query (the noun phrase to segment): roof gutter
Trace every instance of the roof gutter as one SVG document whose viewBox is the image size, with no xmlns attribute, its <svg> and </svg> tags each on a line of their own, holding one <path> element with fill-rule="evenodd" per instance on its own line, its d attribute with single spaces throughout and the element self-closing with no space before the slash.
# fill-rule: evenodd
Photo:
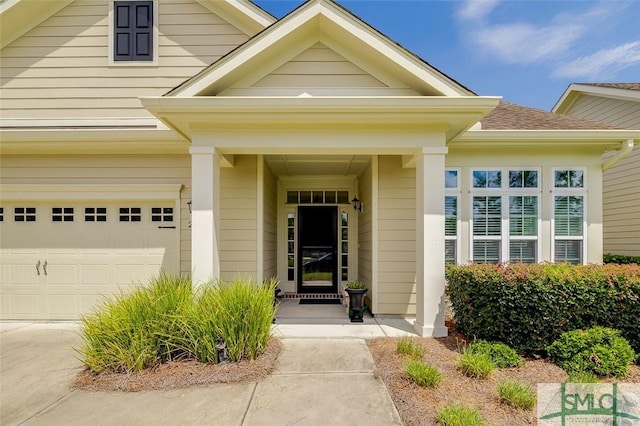
<svg viewBox="0 0 640 426">
<path fill-rule="evenodd" d="M 630 155 L 634 147 L 634 139 L 630 138 L 625 141 L 621 143 L 621 147 L 613 156 L 609 158 L 603 163 L 602 170 L 605 171 L 609 169 Z"/>
</svg>

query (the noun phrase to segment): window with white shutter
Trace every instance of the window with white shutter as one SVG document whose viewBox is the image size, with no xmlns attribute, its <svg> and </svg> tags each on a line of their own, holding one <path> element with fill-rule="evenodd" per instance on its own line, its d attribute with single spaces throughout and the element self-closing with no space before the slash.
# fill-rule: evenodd
<svg viewBox="0 0 640 426">
<path fill-rule="evenodd" d="M 559 169 L 554 171 L 553 208 L 553 261 L 577 264 L 584 263 L 585 231 L 585 200 L 586 196 L 585 183 L 585 171 L 578 169 Z"/>
<path fill-rule="evenodd" d="M 459 229 L 459 170 L 446 170 L 445 173 L 445 250 L 445 262 L 449 264 L 456 264 L 458 261 L 458 243 L 459 239 L 458 235 Z"/>
</svg>

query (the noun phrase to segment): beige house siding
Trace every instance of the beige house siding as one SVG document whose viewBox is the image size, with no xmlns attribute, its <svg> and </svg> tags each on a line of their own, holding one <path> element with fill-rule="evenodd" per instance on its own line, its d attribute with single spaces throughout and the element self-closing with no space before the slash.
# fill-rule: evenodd
<svg viewBox="0 0 640 426">
<path fill-rule="evenodd" d="M 222 92 L 223 96 L 271 95 L 278 96 L 295 96 L 305 93 L 316 96 L 329 95 L 383 95 L 396 96 L 419 95 L 414 91 L 405 86 L 397 85 L 389 86 L 324 44 L 316 43 L 279 67 L 263 76 L 258 76 L 256 81 L 250 79 Z"/>
<path fill-rule="evenodd" d="M 277 179 L 269 167 L 265 163 L 263 173 L 263 192 L 264 196 L 263 203 L 264 214 L 263 219 L 264 223 L 263 234 L 263 277 L 266 279 L 277 276 Z"/>
<path fill-rule="evenodd" d="M 640 148 L 636 147 L 630 156 L 611 169 L 605 172 L 603 180 L 604 192 L 603 198 L 604 234 L 604 252 L 633 256 L 640 256 Z"/>
<path fill-rule="evenodd" d="M 73 185 L 88 184 L 112 184 L 121 185 L 124 191 L 127 185 L 148 184 L 179 184 L 183 185 L 180 197 L 181 214 L 180 233 L 180 268 L 182 273 L 187 274 L 191 268 L 191 241 L 190 216 L 187 203 L 191 198 L 191 160 L 189 156 L 165 156 L 161 155 L 149 156 L 116 156 L 106 155 L 96 156 L 68 155 L 62 156 L 53 155 L 49 156 L 0 156 L 0 178 L 3 184 L 69 184 Z"/>
<path fill-rule="evenodd" d="M 416 269 L 415 257 L 416 243 L 416 168 L 403 168 L 401 156 L 380 156 L 378 173 L 379 197 L 379 216 L 377 225 L 379 232 L 378 256 L 379 262 L 379 277 L 378 282 L 379 314 L 415 314 L 415 291 Z"/>
<path fill-rule="evenodd" d="M 0 113 L 3 118 L 151 117 L 138 101 L 139 96 L 159 96 L 176 86 L 248 39 L 247 35 L 192 0 L 160 0 L 159 5 L 158 65 L 108 65 L 109 1 L 77 0 L 1 50 L 0 55 L 1 84 Z"/>
<path fill-rule="evenodd" d="M 358 247 L 357 251 L 358 259 L 358 269 L 356 278 L 366 283 L 370 290 L 372 285 L 372 257 L 373 231 L 372 227 L 373 209 L 372 198 L 373 200 L 372 187 L 372 164 L 371 161 L 359 177 L 358 182 L 358 190 L 357 195 L 365 207 L 362 212 L 356 213 L 358 222 Z M 369 297 L 373 296 L 370 292 Z"/>
<path fill-rule="evenodd" d="M 640 102 L 636 102 L 624 100 L 583 94 L 575 101 L 565 115 L 573 116 L 608 123 L 622 128 L 633 129 L 640 129 Z"/>
<path fill-rule="evenodd" d="M 257 207 L 257 156 L 236 156 L 234 167 L 220 169 L 220 267 L 222 279 L 247 278 L 257 278 Z"/>
<path fill-rule="evenodd" d="M 604 173 L 603 182 L 604 253 L 611 253 L 634 256 L 640 256 L 640 147 L 635 147 L 631 155 Z M 581 94 L 566 113 L 568 115 L 600 121 L 628 129 L 640 129 L 640 102 Z M 614 153 L 606 153 L 603 158 L 608 159 Z"/>
</svg>

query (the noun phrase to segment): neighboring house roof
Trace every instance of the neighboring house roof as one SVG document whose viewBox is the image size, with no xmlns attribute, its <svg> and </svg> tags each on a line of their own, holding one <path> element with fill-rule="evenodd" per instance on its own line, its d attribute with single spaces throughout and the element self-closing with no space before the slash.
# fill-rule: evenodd
<svg viewBox="0 0 640 426">
<path fill-rule="evenodd" d="M 640 83 L 580 83 L 582 84 L 591 86 L 602 87 L 607 87 L 619 89 L 632 90 L 640 91 Z"/>
<path fill-rule="evenodd" d="M 581 95 L 588 95 L 599 96 L 614 99 L 618 99 L 636 102 L 640 102 L 640 82 L 628 82 L 624 83 L 571 83 L 553 107 L 552 112 L 566 114 Z"/>
<path fill-rule="evenodd" d="M 44 1 L 24 0 L 5 0 L 0 2 L 0 48 L 4 47 L 41 23 L 70 4 L 75 0 L 48 0 Z M 274 22 L 277 19 L 250 0 L 196 0 L 201 5 L 216 13 L 250 35 L 255 34 Z"/>
<path fill-rule="evenodd" d="M 296 9 L 212 64 L 196 75 L 167 93 L 170 96 L 189 96 L 216 95 L 237 81 L 239 75 L 245 76 L 248 71 L 269 62 L 269 58 L 276 58 L 296 46 L 309 40 L 307 36 L 309 32 L 315 31 L 316 35 L 337 41 L 352 51 L 357 52 L 369 61 L 377 61 L 376 66 L 380 69 L 386 69 L 390 75 L 423 95 L 448 96 L 476 96 L 473 92 L 404 48 L 355 16 L 349 11 L 332 0 L 309 0 Z"/>
<path fill-rule="evenodd" d="M 502 101 L 497 108 L 487 115 L 481 122 L 482 130 L 589 130 L 618 129 L 618 127 L 594 121 L 549 112 L 539 109 L 514 104 Z"/>
</svg>

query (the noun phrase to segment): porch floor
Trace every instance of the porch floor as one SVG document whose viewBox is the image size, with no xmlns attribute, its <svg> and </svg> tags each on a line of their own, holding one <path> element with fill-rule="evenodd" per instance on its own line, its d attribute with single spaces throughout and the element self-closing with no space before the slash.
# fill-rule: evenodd
<svg viewBox="0 0 640 426">
<path fill-rule="evenodd" d="M 406 318 L 398 316 L 379 316 L 373 317 L 367 312 L 362 323 L 351 323 L 344 305 L 301 305 L 298 299 L 282 299 L 279 304 L 275 323 L 273 327 L 275 336 L 287 338 L 297 338 L 304 337 L 315 338 L 324 337 L 328 338 L 351 337 L 365 338 L 386 337 L 411 336 L 416 334 L 413 328 L 413 318 Z"/>
</svg>

